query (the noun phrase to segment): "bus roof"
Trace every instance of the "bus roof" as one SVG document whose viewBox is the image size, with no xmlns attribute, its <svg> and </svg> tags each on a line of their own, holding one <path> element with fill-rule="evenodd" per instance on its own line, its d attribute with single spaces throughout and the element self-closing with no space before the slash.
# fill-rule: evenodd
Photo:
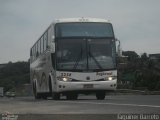
<svg viewBox="0 0 160 120">
<path fill-rule="evenodd" d="M 54 24 L 57 23 L 65 23 L 68 22 L 66 23 L 71 22 L 103 22 L 110 23 L 110 21 L 105 19 L 93 18 L 87 18 L 81 17 L 83 18 L 69 18 L 61 19 L 57 19 L 53 22 Z"/>
</svg>

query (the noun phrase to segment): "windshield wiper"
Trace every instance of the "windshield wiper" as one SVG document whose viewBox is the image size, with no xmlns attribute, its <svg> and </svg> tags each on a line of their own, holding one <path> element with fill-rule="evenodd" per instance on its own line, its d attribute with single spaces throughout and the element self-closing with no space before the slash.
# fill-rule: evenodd
<svg viewBox="0 0 160 120">
<path fill-rule="evenodd" d="M 89 56 L 92 57 L 95 62 L 100 69 L 103 69 L 101 65 L 100 64 L 93 55 L 90 50 L 90 45 L 89 48 Z"/>
<path fill-rule="evenodd" d="M 82 48 L 82 44 L 81 46 L 81 50 L 79 56 L 75 61 L 75 63 L 73 69 L 76 69 L 79 63 L 82 58 L 83 51 Z"/>
</svg>

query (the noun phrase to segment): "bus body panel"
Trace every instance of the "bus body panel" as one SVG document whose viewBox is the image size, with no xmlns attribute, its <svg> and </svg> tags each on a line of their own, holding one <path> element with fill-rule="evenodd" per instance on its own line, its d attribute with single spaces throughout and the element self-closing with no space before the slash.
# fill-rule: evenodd
<svg viewBox="0 0 160 120">
<path fill-rule="evenodd" d="M 74 72 L 67 72 L 63 71 L 59 72 L 59 71 L 56 72 L 57 84 L 57 88 L 56 92 L 75 91 L 73 90 L 95 90 L 114 91 L 116 88 L 117 78 L 114 76 L 117 76 L 117 72 L 116 70 L 112 70 L 112 71 L 93 72 L 86 73 Z M 66 78 L 64 77 L 68 77 L 72 80 L 70 81 L 66 82 L 59 80 L 62 78 Z M 115 77 L 113 80 L 105 80 L 109 77 L 112 77 L 110 76 Z M 85 85 L 91 85 L 91 87 L 89 88 L 85 88 Z"/>
<path fill-rule="evenodd" d="M 69 91 L 88 91 L 86 90 L 93 91 L 100 91 L 98 90 L 107 91 L 115 91 L 116 89 L 117 78 L 116 80 L 108 81 L 101 81 L 85 82 L 65 82 L 59 81 L 58 83 L 58 87 L 59 85 L 63 87 L 56 88 L 58 89 L 57 90 L 56 92 L 60 92 L 61 93 Z M 85 86 L 89 86 L 89 87 L 85 87 Z M 93 87 L 90 87 L 91 85 Z"/>
<path fill-rule="evenodd" d="M 48 66 L 52 66 L 51 65 L 49 61 L 51 61 L 48 59 L 52 59 L 50 57 L 50 52 L 46 51 L 47 52 L 42 55 L 34 62 L 32 64 L 30 67 L 31 67 L 31 74 L 32 72 L 31 77 L 31 79 L 35 80 L 32 82 L 36 82 L 37 87 L 37 91 L 40 92 L 46 92 L 50 91 L 48 89 L 48 82 L 49 76 L 48 72 L 49 73 L 51 68 Z"/>
</svg>

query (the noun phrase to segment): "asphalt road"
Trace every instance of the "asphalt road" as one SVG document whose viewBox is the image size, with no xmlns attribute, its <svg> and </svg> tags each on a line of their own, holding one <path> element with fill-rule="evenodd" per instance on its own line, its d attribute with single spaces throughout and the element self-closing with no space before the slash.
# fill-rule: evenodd
<svg viewBox="0 0 160 120">
<path fill-rule="evenodd" d="M 92 96 L 79 96 L 79 100 L 66 100 L 65 97 L 61 100 L 57 101 L 51 99 L 45 100 L 36 100 L 35 101 L 33 97 L 21 97 L 9 98 L 3 97 L 5 98 L 0 98 L 0 112 L 1 114 L 6 112 L 7 110 L 9 113 L 18 114 L 87 114 L 94 114 L 98 115 L 111 114 L 130 114 L 128 113 L 135 114 L 154 114 L 160 114 L 160 95 L 116 95 L 106 96 L 106 100 L 96 100 L 96 97 L 91 95 Z"/>
</svg>

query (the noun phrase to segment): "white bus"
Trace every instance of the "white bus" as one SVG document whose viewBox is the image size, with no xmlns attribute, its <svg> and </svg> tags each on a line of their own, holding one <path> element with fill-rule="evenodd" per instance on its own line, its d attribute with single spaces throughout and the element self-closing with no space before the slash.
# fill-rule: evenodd
<svg viewBox="0 0 160 120">
<path fill-rule="evenodd" d="M 60 99 L 60 97 L 64 95 L 68 99 L 77 99 L 78 94 L 87 94 L 94 93 L 99 100 L 105 99 L 105 93 L 109 91 L 116 91 L 117 81 L 116 56 L 116 41 L 113 30 L 112 25 L 109 21 L 103 19 L 91 18 L 68 18 L 64 19 L 55 20 L 32 47 L 30 51 L 30 76 L 31 82 L 33 86 L 33 92 L 36 99 L 44 98 L 45 100 L 48 96 L 52 96 L 56 100 Z"/>
</svg>

